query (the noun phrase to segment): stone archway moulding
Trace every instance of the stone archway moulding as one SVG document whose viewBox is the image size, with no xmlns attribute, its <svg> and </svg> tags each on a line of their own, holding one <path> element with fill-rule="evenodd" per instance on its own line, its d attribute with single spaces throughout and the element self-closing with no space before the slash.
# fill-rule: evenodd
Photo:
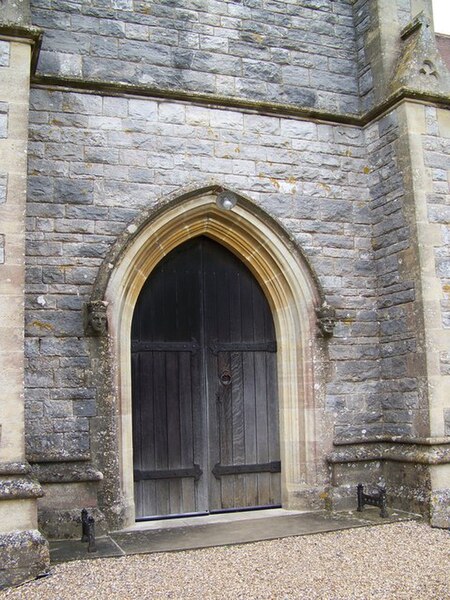
<svg viewBox="0 0 450 600">
<path fill-rule="evenodd" d="M 324 458 L 316 456 L 316 412 L 314 398 L 314 367 L 316 352 L 316 323 L 315 308 L 321 303 L 321 295 L 308 264 L 282 227 L 240 194 L 238 204 L 229 212 L 216 207 L 216 194 L 221 188 L 211 186 L 185 195 L 167 204 L 161 209 L 129 226 L 115 255 L 108 256 L 100 271 L 92 300 L 104 299 L 108 304 L 109 339 L 116 378 L 120 475 L 123 499 L 126 508 L 125 525 L 134 521 L 130 336 L 133 311 L 141 289 L 151 272 L 164 256 L 180 244 L 196 236 L 205 235 L 227 247 L 247 265 L 262 286 L 273 312 L 278 345 L 278 364 L 281 454 L 282 466 L 282 502 L 284 507 L 297 508 L 304 506 L 303 497 L 317 485 L 317 464 Z"/>
</svg>

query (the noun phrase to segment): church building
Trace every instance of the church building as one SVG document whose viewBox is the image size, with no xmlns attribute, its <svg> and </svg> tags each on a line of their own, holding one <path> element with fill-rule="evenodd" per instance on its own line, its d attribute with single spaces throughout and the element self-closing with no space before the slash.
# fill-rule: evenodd
<svg viewBox="0 0 450 600">
<path fill-rule="evenodd" d="M 49 568 L 48 540 L 78 538 L 82 508 L 95 518 L 98 536 L 150 519 L 269 507 L 310 511 L 355 509 L 357 485 L 386 488 L 388 507 L 421 515 L 434 527 L 450 526 L 450 76 L 450 38 L 434 33 L 431 0 L 0 0 L 0 588 L 33 578 Z"/>
</svg>

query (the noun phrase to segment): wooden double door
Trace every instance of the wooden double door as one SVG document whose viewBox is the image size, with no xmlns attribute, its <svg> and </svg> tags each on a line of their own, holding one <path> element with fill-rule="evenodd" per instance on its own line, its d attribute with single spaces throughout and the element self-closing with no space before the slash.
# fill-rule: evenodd
<svg viewBox="0 0 450 600">
<path fill-rule="evenodd" d="M 280 501 L 280 469 L 275 336 L 272 315 L 266 299 L 257 281 L 241 261 L 225 248 L 206 237 L 198 237 L 178 247 L 165 257 L 150 276 L 142 290 L 135 309 L 132 326 L 133 441 L 136 518 L 143 519 L 155 516 L 211 512 L 237 508 L 279 505 Z"/>
</svg>

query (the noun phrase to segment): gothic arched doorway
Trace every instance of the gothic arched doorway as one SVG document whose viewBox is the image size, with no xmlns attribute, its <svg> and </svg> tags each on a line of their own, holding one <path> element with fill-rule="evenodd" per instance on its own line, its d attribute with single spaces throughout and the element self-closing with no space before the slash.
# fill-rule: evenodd
<svg viewBox="0 0 450 600">
<path fill-rule="evenodd" d="M 271 310 L 260 286 L 246 266 L 230 251 L 207 237 L 199 236 L 181 244 L 164 257 L 149 276 L 139 295 L 134 312 L 131 331 L 134 486 L 136 518 L 223 510 L 237 508 L 280 505 L 281 501 L 280 478 L 279 415 L 277 392 L 276 341 Z"/>
</svg>

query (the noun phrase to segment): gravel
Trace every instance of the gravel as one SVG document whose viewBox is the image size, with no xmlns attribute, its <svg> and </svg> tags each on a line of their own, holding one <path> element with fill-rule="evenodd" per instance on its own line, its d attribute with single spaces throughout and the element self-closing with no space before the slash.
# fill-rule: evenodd
<svg viewBox="0 0 450 600">
<path fill-rule="evenodd" d="M 168 553 L 137 555 L 116 558 L 76 561 L 52 567 L 51 576 L 0 593 L 0 599 L 52 600 L 103 599 L 113 600 L 152 599 L 277 599 L 282 600 L 301 599 L 342 600 L 371 599 L 450 600 L 450 531 L 430 528 L 427 524 L 412 522 L 399 523 L 234 546 Z"/>
</svg>

